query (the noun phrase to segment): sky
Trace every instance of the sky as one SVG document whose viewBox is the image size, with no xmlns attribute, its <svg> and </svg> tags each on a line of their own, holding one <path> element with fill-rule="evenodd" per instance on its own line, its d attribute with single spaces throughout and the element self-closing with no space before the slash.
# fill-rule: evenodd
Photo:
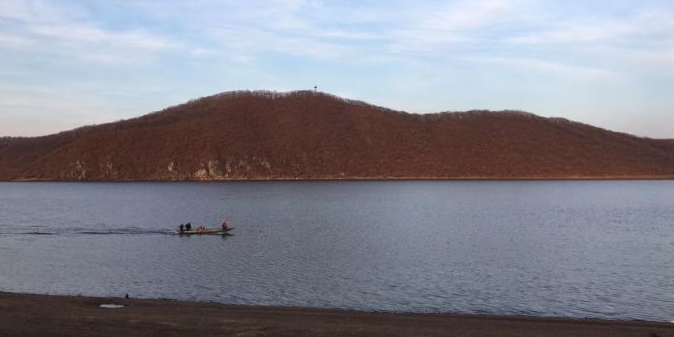
<svg viewBox="0 0 674 337">
<path fill-rule="evenodd" d="M 310 90 L 316 85 L 320 91 L 404 111 L 418 113 L 479 109 L 528 111 L 543 116 L 557 116 L 621 132 L 656 138 L 674 138 L 674 0 L 482 0 L 478 1 L 394 0 L 262 0 L 258 1 L 192 0 L 0 0 L 0 136 L 35 136 L 138 116 L 199 97 L 232 90 Z"/>
</svg>

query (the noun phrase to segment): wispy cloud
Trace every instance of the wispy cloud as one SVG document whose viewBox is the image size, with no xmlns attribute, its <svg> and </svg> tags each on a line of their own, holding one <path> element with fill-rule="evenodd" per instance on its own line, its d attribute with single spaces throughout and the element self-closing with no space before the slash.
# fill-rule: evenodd
<svg viewBox="0 0 674 337">
<path fill-rule="evenodd" d="M 31 39 L 19 36 L 12 34 L 4 33 L 0 32 L 0 48 L 7 49 L 24 49 L 34 45 L 34 41 Z"/>
<path fill-rule="evenodd" d="M 0 0 L 0 19 L 7 20 L 11 20 L 26 23 L 45 23 L 60 22 L 67 20 L 75 19 L 86 15 L 81 7 L 67 2 L 63 3 L 54 3 L 50 1 L 42 0 L 34 0 L 30 1 L 22 0 Z"/>
<path fill-rule="evenodd" d="M 509 37 L 506 41 L 514 44 L 549 45 L 555 44 L 566 45 L 601 44 L 612 45 L 642 44 L 651 42 L 660 43 L 673 43 L 674 17 L 671 13 L 658 13 L 649 12 L 645 13 L 637 13 L 633 16 L 628 18 L 593 18 L 569 19 L 556 23 L 543 26 L 535 31 L 523 33 Z"/>
<path fill-rule="evenodd" d="M 594 67 L 582 65 L 576 65 L 547 61 L 531 58 L 486 57 L 476 57 L 468 59 L 469 61 L 486 64 L 520 68 L 526 71 L 534 71 L 552 74 L 556 76 L 569 77 L 573 79 L 607 81 L 614 81 L 619 79 L 619 75 L 612 71 L 598 67 Z"/>
<path fill-rule="evenodd" d="M 11 0 L 3 0 L 0 4 L 0 27 L 5 27 L 7 32 L 0 34 L 0 41 L 4 42 L 0 48 L 29 49 L 34 53 L 58 55 L 70 58 L 88 61 L 111 63 L 129 63 L 141 61 L 173 46 L 168 39 L 139 30 L 116 30 L 103 28 L 92 20 L 89 13 L 82 7 L 70 4 L 57 5 L 51 2 L 40 0 L 31 1 Z"/>
<path fill-rule="evenodd" d="M 428 13 L 428 17 L 424 24 L 425 28 L 452 31 L 472 29 L 496 25 L 505 22 L 513 20 L 521 11 L 524 1 L 520 0 L 494 0 L 472 1 L 463 0 L 458 2 L 452 2 Z"/>
</svg>

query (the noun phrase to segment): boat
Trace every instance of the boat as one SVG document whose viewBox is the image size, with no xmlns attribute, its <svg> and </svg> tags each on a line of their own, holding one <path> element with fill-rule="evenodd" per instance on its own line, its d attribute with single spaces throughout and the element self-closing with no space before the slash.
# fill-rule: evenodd
<svg viewBox="0 0 674 337">
<path fill-rule="evenodd" d="M 227 234 L 235 228 L 231 227 L 224 230 L 220 228 L 214 228 L 198 230 L 192 230 L 176 231 L 176 234 L 183 235 L 229 235 Z"/>
</svg>

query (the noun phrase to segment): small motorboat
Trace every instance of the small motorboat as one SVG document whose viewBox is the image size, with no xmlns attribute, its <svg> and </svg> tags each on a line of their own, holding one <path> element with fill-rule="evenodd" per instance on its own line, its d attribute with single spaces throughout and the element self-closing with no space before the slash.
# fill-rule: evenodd
<svg viewBox="0 0 674 337">
<path fill-rule="evenodd" d="M 176 231 L 177 234 L 182 235 L 226 235 L 235 228 L 231 227 L 226 229 L 218 228 L 207 228 L 203 229 L 191 230 Z"/>
</svg>

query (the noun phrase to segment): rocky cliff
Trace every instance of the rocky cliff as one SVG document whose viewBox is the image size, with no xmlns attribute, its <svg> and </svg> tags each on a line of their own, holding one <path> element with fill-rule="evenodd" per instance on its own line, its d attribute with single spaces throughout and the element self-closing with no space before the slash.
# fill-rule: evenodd
<svg viewBox="0 0 674 337">
<path fill-rule="evenodd" d="M 398 178 L 674 178 L 674 141 L 635 137 L 557 118 L 545 118 L 527 113 L 512 111 L 491 112 L 479 111 L 419 115 L 396 111 L 320 93 L 301 91 L 288 93 L 264 92 L 231 92 L 203 98 L 133 119 L 108 124 L 85 127 L 49 136 L 30 138 L 0 138 L 0 180 L 194 180 L 285 179 Z"/>
</svg>

